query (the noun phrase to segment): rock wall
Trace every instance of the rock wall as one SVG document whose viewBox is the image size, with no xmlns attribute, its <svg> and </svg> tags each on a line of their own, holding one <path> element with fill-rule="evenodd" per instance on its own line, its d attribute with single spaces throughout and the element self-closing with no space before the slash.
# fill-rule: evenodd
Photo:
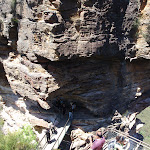
<svg viewBox="0 0 150 150">
<path fill-rule="evenodd" d="M 85 108 L 89 110 L 95 115 L 100 116 L 105 116 L 113 113 L 117 108 L 120 113 L 124 112 L 131 102 L 134 101 L 147 98 L 149 90 L 149 70 L 149 47 L 147 44 L 143 46 L 142 50 L 138 49 L 137 42 L 134 38 L 133 26 L 140 13 L 140 8 L 143 9 L 141 13 L 145 14 L 145 9 L 149 9 L 149 0 L 145 4 L 144 8 L 141 0 L 142 7 L 139 1 L 131 0 L 81 0 L 13 0 L 15 1 L 6 0 L 0 2 L 0 7 L 2 11 L 0 13 L 0 61 L 2 62 L 6 76 L 11 88 L 11 99 L 6 102 L 8 103 L 21 97 L 29 100 L 28 105 L 29 110 L 31 101 L 38 108 L 38 104 L 48 111 L 52 106 L 52 102 L 59 98 L 63 99 L 68 102 L 76 101 L 78 110 Z M 9 86 L 6 80 L 4 80 L 8 88 Z M 140 59 L 145 57 L 147 60 Z M 125 58 L 130 59 L 125 61 Z M 3 82 L 0 87 L 3 87 Z M 146 13 L 148 17 L 150 15 Z"/>
<path fill-rule="evenodd" d="M 52 103 L 51 102 L 59 98 L 63 99 L 67 101 L 73 101 L 77 102 L 77 104 L 87 108 L 96 115 L 101 116 L 112 113 L 116 108 L 121 112 L 127 108 L 130 102 L 136 100 L 139 95 L 136 96 L 137 90 L 139 87 L 142 93 L 148 92 L 149 88 L 149 66 L 149 62 L 143 60 L 130 63 L 130 62 L 115 60 L 84 59 L 71 60 L 58 62 L 51 62 L 42 65 L 47 69 L 42 68 L 42 66 L 38 64 L 33 64 L 28 61 L 18 56 L 8 60 L 4 60 L 3 64 L 7 75 L 8 80 L 14 93 L 19 94 L 24 97 L 28 97 L 28 98 L 38 102 L 44 109 L 49 109 Z"/>
<path fill-rule="evenodd" d="M 24 4 L 22 14 L 22 18 L 19 24 L 19 30 L 18 49 L 19 53 L 26 54 L 29 59 L 33 61 L 37 61 L 37 56 L 41 56 L 46 58 L 52 61 L 57 60 L 68 59 L 76 57 L 86 57 L 97 56 L 110 57 L 115 56 L 120 57 L 124 57 L 124 52 L 128 51 L 128 47 L 132 48 L 133 46 L 129 36 L 129 33 L 132 27 L 134 20 L 138 14 L 139 6 L 138 1 L 129 0 L 122 0 L 124 1 L 116 0 L 104 0 L 100 1 L 96 0 L 92 1 L 86 0 L 71 0 L 68 2 L 67 0 L 35 1 L 27 0 Z"/>
<path fill-rule="evenodd" d="M 141 9 L 142 9 L 141 11 L 141 15 L 139 19 L 139 27 L 138 38 L 136 44 L 137 51 L 136 52 L 135 58 L 142 58 L 140 57 L 147 59 L 149 59 L 150 57 L 149 55 L 150 51 L 150 45 L 148 43 L 150 42 L 147 42 L 146 38 L 146 34 L 148 34 L 148 27 L 150 23 L 150 15 L 149 11 L 150 5 L 150 0 L 143 0 L 142 6 Z"/>
<path fill-rule="evenodd" d="M 22 96 L 18 94 L 13 94 L 16 92 L 12 91 L 13 88 L 9 85 L 5 75 L 4 69 L 1 63 L 0 65 L 0 77 L 1 75 L 0 82 L 0 117 L 4 119 L 4 125 L 3 130 L 5 134 L 9 132 L 8 131 L 12 132 L 22 127 L 26 124 L 30 124 L 35 127 L 37 126 L 40 127 L 44 128 L 48 128 L 48 122 L 50 122 L 54 120 L 56 116 L 56 114 L 52 111 L 42 109 L 39 104 L 35 101 L 30 101 L 32 100 L 27 99 L 27 97 L 22 97 Z M 25 88 L 24 91 L 25 93 Z"/>
</svg>

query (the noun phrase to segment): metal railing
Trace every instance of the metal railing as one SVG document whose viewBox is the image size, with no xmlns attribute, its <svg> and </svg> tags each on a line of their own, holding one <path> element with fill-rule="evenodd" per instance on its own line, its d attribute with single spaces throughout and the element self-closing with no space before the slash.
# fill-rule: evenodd
<svg viewBox="0 0 150 150">
<path fill-rule="evenodd" d="M 143 148 L 147 150 L 150 150 L 150 145 L 134 137 L 124 133 L 125 132 L 121 132 L 121 131 L 116 129 L 116 127 L 119 124 L 114 125 L 110 125 L 106 130 L 106 133 L 103 135 L 106 136 L 106 141 L 103 147 L 103 150 L 107 150 L 108 148 L 109 143 L 114 140 L 115 140 L 116 136 L 122 136 L 127 139 L 128 139 L 131 145 L 132 142 L 132 146 L 136 149 L 140 148 L 141 146 L 141 150 Z M 54 143 L 54 145 L 52 147 L 53 150 L 55 146 L 56 148 L 56 143 L 57 145 L 57 149 L 61 143 L 61 142 L 63 139 L 63 138 L 70 126 L 71 122 L 70 118 L 68 118 L 61 132 L 58 137 Z M 47 134 L 45 134 L 40 141 L 36 149 L 37 150 L 39 150 L 39 147 L 42 141 L 46 135 Z M 88 144 L 86 148 L 83 150 L 88 150 L 90 148 L 90 144 Z M 55 134 L 52 134 L 53 136 L 50 137 L 50 141 L 52 139 L 54 135 Z M 47 141 L 44 143 L 47 144 Z"/>
<path fill-rule="evenodd" d="M 109 150 L 108 147 L 108 146 L 110 143 L 111 142 L 116 139 L 116 136 L 122 136 L 127 139 L 130 141 L 127 141 L 131 143 L 129 144 L 137 150 L 140 149 L 144 148 L 142 149 L 146 150 L 144 149 L 149 150 L 150 150 L 150 145 L 132 136 L 128 135 L 123 132 L 120 131 L 114 128 L 116 127 L 112 125 L 110 126 L 106 129 L 106 133 L 103 135 L 106 136 L 106 140 L 105 144 L 104 144 L 102 149 L 105 150 Z M 85 150 L 89 150 L 90 148 L 90 144 L 89 144 L 83 149 Z M 134 150 L 130 148 L 129 148 L 129 150 Z M 131 144 L 132 142 L 132 146 Z"/>
<path fill-rule="evenodd" d="M 57 142 L 59 147 L 60 144 L 61 142 L 59 139 L 61 136 L 63 132 L 65 134 L 66 133 L 68 129 L 66 131 L 66 126 L 69 125 L 70 127 L 69 123 L 71 123 L 71 122 L 70 118 L 68 118 L 60 134 L 59 135 L 58 140 L 57 138 L 55 142 L 55 143 L 52 148 L 52 150 L 55 146 Z M 46 148 L 47 143 L 48 145 L 47 140 L 46 141 L 43 145 L 42 147 L 40 147 L 43 140 L 44 138 L 45 140 L 46 134 L 47 133 L 45 133 L 41 140 L 39 142 L 36 148 L 36 150 L 44 149 L 45 146 Z M 53 132 L 50 137 L 50 142 L 53 138 L 54 136 Z M 56 117 L 54 121 L 55 122 L 58 117 Z M 51 126 L 50 129 L 48 130 L 51 130 Z M 57 133 L 57 130 L 56 131 Z"/>
<path fill-rule="evenodd" d="M 38 144 L 36 148 L 36 150 L 39 150 L 41 143 L 45 137 L 46 136 L 46 132 Z M 46 144 L 45 142 L 44 146 Z"/>
<path fill-rule="evenodd" d="M 128 141 L 130 144 L 130 146 L 135 148 L 136 149 L 141 148 L 141 149 L 143 148 L 147 150 L 148 149 L 150 150 L 150 145 L 132 136 L 125 134 L 125 133 L 113 128 L 109 128 L 106 130 L 108 130 L 106 134 L 107 134 L 107 138 L 105 139 L 107 139 L 105 145 L 104 143 L 103 150 L 109 149 L 108 148 L 108 146 L 111 141 L 115 140 L 116 136 L 122 136 L 127 139 L 130 141 Z"/>
<path fill-rule="evenodd" d="M 58 147 L 57 145 L 58 148 L 61 142 L 63 140 L 59 138 L 61 137 L 61 136 L 64 132 L 64 136 L 65 135 L 68 129 L 66 128 L 68 124 L 70 127 L 71 122 L 69 117 L 67 121 L 68 122 L 66 122 L 64 127 L 63 128 L 63 129 L 59 135 L 58 139 L 56 140 L 54 146 L 53 144 L 52 150 L 54 148 L 57 143 Z M 69 125 L 69 123 L 70 123 L 70 124 Z M 69 128 L 69 127 L 68 126 L 68 128 Z M 59 141 L 59 139 L 60 139 L 60 140 Z"/>
<path fill-rule="evenodd" d="M 37 146 L 36 149 L 36 150 L 43 149 L 41 146 L 40 148 L 42 142 L 45 138 L 46 136 L 46 132 L 40 141 L 39 141 Z M 54 136 L 53 132 L 50 137 L 50 141 Z M 46 143 L 47 145 L 47 139 L 46 142 L 42 145 L 45 145 L 43 147 L 45 147 Z M 52 127 L 50 125 L 49 131 L 51 131 Z M 54 121 L 55 124 L 56 119 L 59 117 L 57 116 Z M 56 131 L 57 133 L 57 130 Z"/>
</svg>

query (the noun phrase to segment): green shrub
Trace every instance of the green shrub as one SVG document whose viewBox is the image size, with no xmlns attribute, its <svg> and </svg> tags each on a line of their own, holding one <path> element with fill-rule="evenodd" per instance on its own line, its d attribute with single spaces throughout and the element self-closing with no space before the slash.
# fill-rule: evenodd
<svg viewBox="0 0 150 150">
<path fill-rule="evenodd" d="M 4 124 L 4 122 L 2 118 L 0 118 L 0 130 Z"/>
<path fill-rule="evenodd" d="M 139 27 L 140 25 L 139 16 L 134 22 L 131 29 L 130 34 L 131 37 L 136 40 L 138 38 L 139 34 Z"/>
<path fill-rule="evenodd" d="M 19 21 L 17 20 L 19 19 L 13 18 L 12 17 L 11 22 L 13 25 L 18 25 Z"/>
<path fill-rule="evenodd" d="M 139 27 L 140 23 L 139 18 L 137 18 L 134 23 L 132 27 L 134 29 L 137 31 Z"/>
<path fill-rule="evenodd" d="M 6 135 L 0 134 L 0 139 L 1 137 L 0 144 L 0 150 L 34 150 L 36 147 L 37 146 L 36 137 L 31 127 L 31 126 L 27 125 L 29 126 L 24 126 L 23 129 L 21 129 L 13 133 L 9 133 Z"/>
<path fill-rule="evenodd" d="M 17 0 L 12 0 L 11 4 L 11 8 L 13 13 L 17 10 L 16 9 Z"/>
</svg>

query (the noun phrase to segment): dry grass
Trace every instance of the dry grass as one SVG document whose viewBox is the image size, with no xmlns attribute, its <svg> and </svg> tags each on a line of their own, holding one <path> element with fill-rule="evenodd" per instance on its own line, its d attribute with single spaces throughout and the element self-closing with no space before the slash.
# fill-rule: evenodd
<svg viewBox="0 0 150 150">
<path fill-rule="evenodd" d="M 144 138 L 144 142 L 145 142 L 149 144 L 150 144 L 150 128 L 149 130 L 150 124 L 150 120 L 149 115 L 150 117 L 150 106 L 146 108 L 141 112 L 137 115 L 137 118 L 141 120 L 141 121 L 145 123 L 143 127 L 141 128 L 139 132 L 140 132 L 140 135 L 141 133 Z"/>
</svg>

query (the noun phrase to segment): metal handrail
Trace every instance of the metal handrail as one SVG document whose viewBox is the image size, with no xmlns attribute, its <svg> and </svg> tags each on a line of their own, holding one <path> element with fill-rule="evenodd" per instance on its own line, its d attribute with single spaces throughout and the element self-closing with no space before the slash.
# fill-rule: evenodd
<svg viewBox="0 0 150 150">
<path fill-rule="evenodd" d="M 63 129 L 59 135 L 59 136 L 52 148 L 53 149 L 57 142 L 59 142 L 59 138 L 63 132 L 64 130 L 64 128 L 65 130 L 68 123 L 70 120 L 70 118 L 68 118 L 68 120 L 66 122 L 64 127 L 63 128 Z M 66 131 L 65 132 L 66 134 Z M 58 144 L 59 144 L 60 143 L 58 143 Z"/>
<path fill-rule="evenodd" d="M 115 132 L 119 134 L 121 134 L 126 137 L 133 141 L 137 144 L 142 143 L 139 145 L 141 145 L 149 149 L 150 149 L 150 145 L 132 136 L 124 134 L 124 133 L 115 129 L 113 129 L 114 131 L 112 132 Z M 111 131 L 113 130 L 111 129 L 110 129 Z M 108 128 L 108 130 L 109 130 L 109 129 Z"/>
<path fill-rule="evenodd" d="M 107 132 L 109 131 L 122 135 L 132 141 L 136 144 L 138 144 L 140 147 L 140 145 L 148 149 L 150 149 L 150 145 L 132 136 L 128 135 L 127 135 L 124 133 L 120 131 L 115 129 L 115 126 L 111 127 L 109 127 L 106 129 L 107 131 L 105 134 L 109 133 Z M 105 145 L 104 143 L 103 150 L 105 150 L 107 148 L 108 144 L 107 142 Z M 83 150 L 88 150 L 90 147 L 90 142 L 85 149 Z"/>
<path fill-rule="evenodd" d="M 64 127 L 63 128 L 63 129 L 60 134 L 58 138 L 52 148 L 52 150 L 58 141 L 59 143 L 59 138 L 62 133 L 64 130 L 65 128 L 66 130 L 66 127 L 68 123 L 70 120 L 70 118 L 68 118 L 66 122 Z M 41 143 L 46 135 L 46 132 L 38 144 L 36 148 L 36 150 L 38 150 L 39 147 Z M 50 141 L 53 137 L 54 135 L 52 133 L 53 136 L 50 136 Z M 58 117 L 59 116 L 57 116 L 54 121 L 55 122 Z M 44 145 L 47 143 L 46 141 Z M 51 131 L 51 126 L 50 129 Z M 57 130 L 56 129 L 56 131 L 57 131 Z M 67 131 L 65 131 L 65 132 L 66 132 Z"/>
<path fill-rule="evenodd" d="M 112 127 L 109 126 L 107 129 L 107 132 L 106 133 L 109 131 L 122 135 L 132 141 L 136 144 L 140 145 L 148 149 L 150 149 L 150 145 L 132 136 L 128 135 L 123 132 L 120 131 L 114 128 L 117 127 L 112 125 Z M 59 135 L 58 139 L 56 140 L 52 148 L 52 150 L 58 141 L 58 146 L 60 144 L 59 141 L 59 139 L 65 129 L 65 134 L 66 132 L 66 127 L 68 124 L 70 120 L 71 122 L 70 118 L 68 118 L 60 134 Z M 38 145 L 37 147 L 38 149 L 38 146 L 39 146 L 41 142 L 44 138 L 46 135 L 46 133 L 41 140 Z M 107 147 L 107 142 L 106 145 L 104 145 L 103 149 L 106 149 Z M 88 150 L 90 148 L 90 144 L 89 147 L 87 147 Z M 49 139 L 52 139 L 53 135 L 52 137 Z M 55 119 L 56 121 L 57 116 Z"/>
<path fill-rule="evenodd" d="M 40 144 L 46 135 L 46 132 L 36 147 L 36 150 L 38 150 L 38 149 L 40 145 Z"/>
<path fill-rule="evenodd" d="M 146 143 L 136 138 L 129 135 L 127 135 L 124 133 L 113 128 L 112 129 L 108 129 L 108 131 L 109 131 L 122 135 L 132 141 L 136 144 L 138 144 L 140 147 L 140 145 L 148 149 L 150 149 L 150 148 L 149 144 Z M 109 143 L 106 143 L 103 148 L 105 150 L 107 148 L 107 144 Z M 139 145 L 139 143 L 140 143 L 140 144 Z"/>
<path fill-rule="evenodd" d="M 41 140 L 39 142 L 37 146 L 36 145 L 36 150 L 38 150 L 39 147 L 41 143 L 46 135 L 46 133 L 45 133 Z M 54 121 L 55 122 L 58 117 L 59 116 L 57 116 Z M 50 138 L 51 140 L 53 136 L 50 136 Z M 50 128 L 49 130 L 51 130 L 51 125 Z M 44 145 L 47 143 L 46 141 Z M 56 129 L 56 131 L 57 131 L 57 130 Z M 52 133 L 52 135 L 53 135 L 53 134 Z"/>
<path fill-rule="evenodd" d="M 144 146 L 145 143 L 146 146 L 150 147 L 150 145 L 146 143 L 145 142 L 138 139 L 132 136 L 128 135 L 127 135 L 123 132 L 120 131 L 114 128 L 118 125 L 122 123 L 116 123 L 116 124 L 108 126 L 107 129 L 108 130 L 114 130 L 119 133 L 123 134 L 123 135 L 132 139 L 136 141 L 136 142 L 140 142 L 142 146 Z M 112 127 L 111 128 L 111 126 L 112 126 Z M 143 145 L 142 145 L 142 144 L 143 144 Z M 149 149 L 150 149 L 150 148 L 149 148 Z"/>
</svg>

